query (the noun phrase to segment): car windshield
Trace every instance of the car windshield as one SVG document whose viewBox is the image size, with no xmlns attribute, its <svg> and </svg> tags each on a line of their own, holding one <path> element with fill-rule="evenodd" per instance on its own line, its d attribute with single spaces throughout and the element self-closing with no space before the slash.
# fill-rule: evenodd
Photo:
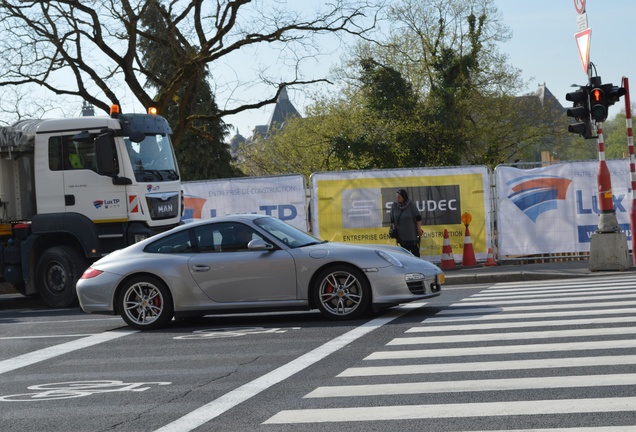
<svg viewBox="0 0 636 432">
<path fill-rule="evenodd" d="M 292 248 L 296 248 L 320 243 L 324 243 L 327 241 L 322 241 L 317 238 L 294 227 L 276 218 L 265 217 L 254 220 L 255 224 L 260 227 L 274 237 Z"/>
<path fill-rule="evenodd" d="M 143 141 L 139 143 L 133 142 L 129 139 L 125 138 L 126 147 L 132 164 L 136 179 L 139 181 L 162 181 L 177 180 L 179 176 L 177 171 L 175 159 L 170 139 L 168 135 L 154 134 L 148 134 Z"/>
</svg>

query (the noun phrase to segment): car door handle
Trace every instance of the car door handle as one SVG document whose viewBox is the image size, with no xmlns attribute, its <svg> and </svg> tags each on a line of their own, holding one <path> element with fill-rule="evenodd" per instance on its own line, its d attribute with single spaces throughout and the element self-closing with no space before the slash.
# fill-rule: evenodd
<svg viewBox="0 0 636 432">
<path fill-rule="evenodd" d="M 210 270 L 210 267 L 206 265 L 194 265 L 193 267 L 193 271 L 196 272 L 205 272 Z"/>
</svg>

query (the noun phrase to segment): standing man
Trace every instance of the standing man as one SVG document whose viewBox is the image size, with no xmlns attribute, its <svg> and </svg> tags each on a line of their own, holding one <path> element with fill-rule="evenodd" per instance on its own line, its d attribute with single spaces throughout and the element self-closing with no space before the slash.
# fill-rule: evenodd
<svg viewBox="0 0 636 432">
<path fill-rule="evenodd" d="M 399 189 L 396 194 L 396 201 L 392 204 L 390 216 L 392 225 L 397 228 L 397 236 L 396 240 L 398 244 L 412 253 L 415 257 L 420 257 L 420 237 L 423 232 L 421 226 L 422 217 L 415 203 L 410 200 L 406 189 Z"/>
</svg>

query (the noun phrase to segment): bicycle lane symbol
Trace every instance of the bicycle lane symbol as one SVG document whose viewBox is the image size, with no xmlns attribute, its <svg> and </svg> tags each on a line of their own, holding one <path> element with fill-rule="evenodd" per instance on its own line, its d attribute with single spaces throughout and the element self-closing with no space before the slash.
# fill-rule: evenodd
<svg viewBox="0 0 636 432">
<path fill-rule="evenodd" d="M 301 329 L 300 327 L 284 328 L 269 328 L 269 329 L 262 327 L 246 327 L 244 328 L 219 328 L 194 331 L 192 334 L 174 337 L 174 339 L 189 340 L 222 338 L 239 337 L 248 335 L 263 334 L 278 334 L 285 333 L 289 330 L 297 330 Z"/>
<path fill-rule="evenodd" d="M 134 392 L 142 392 L 150 389 L 152 385 L 162 386 L 171 384 L 171 382 L 147 382 L 127 383 L 117 380 L 98 380 L 96 381 L 82 381 L 42 384 L 30 386 L 27 388 L 37 392 L 10 395 L 6 396 L 0 396 L 0 402 L 16 402 L 39 401 L 45 401 L 75 398 L 89 396 L 94 394 L 129 391 Z"/>
</svg>

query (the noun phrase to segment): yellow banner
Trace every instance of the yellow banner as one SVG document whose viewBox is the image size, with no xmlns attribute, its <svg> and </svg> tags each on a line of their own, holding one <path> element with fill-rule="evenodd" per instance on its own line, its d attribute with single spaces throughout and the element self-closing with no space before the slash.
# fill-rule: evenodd
<svg viewBox="0 0 636 432">
<path fill-rule="evenodd" d="M 314 174 L 312 178 L 314 194 L 313 198 L 314 234 L 325 240 L 349 243 L 370 244 L 395 244 L 395 240 L 388 237 L 390 210 L 398 189 L 406 189 L 412 202 L 416 205 L 422 217 L 422 228 L 424 232 L 421 239 L 420 249 L 422 257 L 437 258 L 441 255 L 444 237 L 444 229 L 448 230 L 451 249 L 460 261 L 465 240 L 471 242 L 477 258 L 486 259 L 490 216 L 487 210 L 489 206 L 488 173 L 485 167 L 462 168 L 351 172 Z M 469 227 L 470 241 L 465 237 L 466 228 L 462 223 L 463 213 L 469 213 L 471 218 Z"/>
</svg>

